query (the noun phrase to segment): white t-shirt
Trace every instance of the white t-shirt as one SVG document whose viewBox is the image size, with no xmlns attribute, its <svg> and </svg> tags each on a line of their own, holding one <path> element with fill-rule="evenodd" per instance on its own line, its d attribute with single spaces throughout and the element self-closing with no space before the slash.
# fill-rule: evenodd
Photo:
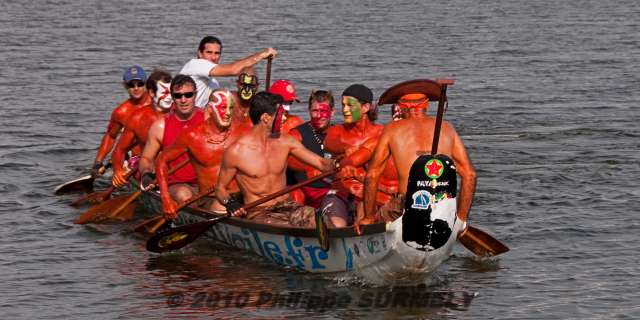
<svg viewBox="0 0 640 320">
<path fill-rule="evenodd" d="M 209 74 L 210 70 L 218 65 L 208 60 L 202 59 L 192 59 L 183 66 L 180 72 L 180 74 L 188 75 L 192 77 L 196 84 L 196 89 L 197 93 L 195 106 L 200 108 L 204 108 L 208 102 L 210 94 L 216 89 L 220 87 L 219 83 L 214 77 L 210 77 Z"/>
</svg>

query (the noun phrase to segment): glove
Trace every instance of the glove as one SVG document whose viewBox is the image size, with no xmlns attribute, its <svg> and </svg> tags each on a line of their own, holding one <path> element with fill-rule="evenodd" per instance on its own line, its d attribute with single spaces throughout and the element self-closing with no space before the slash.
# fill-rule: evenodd
<svg viewBox="0 0 640 320">
<path fill-rule="evenodd" d="M 240 202 L 233 198 L 229 198 L 225 200 L 222 203 L 227 210 L 228 215 L 234 215 L 238 210 L 242 209 L 242 206 Z"/>
<path fill-rule="evenodd" d="M 95 162 L 90 172 L 90 175 L 94 178 L 95 178 L 101 175 L 102 173 L 100 172 L 101 170 L 104 166 L 101 160 L 97 162 Z"/>
<path fill-rule="evenodd" d="M 146 191 L 153 187 L 152 183 L 155 179 L 156 178 L 155 174 L 154 174 L 150 172 L 145 172 L 141 177 L 140 186 L 142 191 Z"/>
</svg>

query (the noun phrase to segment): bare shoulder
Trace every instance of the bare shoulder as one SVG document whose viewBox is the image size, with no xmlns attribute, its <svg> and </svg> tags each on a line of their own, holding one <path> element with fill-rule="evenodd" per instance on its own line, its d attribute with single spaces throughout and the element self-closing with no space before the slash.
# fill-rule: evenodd
<svg viewBox="0 0 640 320">
<path fill-rule="evenodd" d="M 327 130 L 326 136 L 333 136 L 342 134 L 344 131 L 344 129 L 342 125 L 341 124 L 337 124 L 329 127 Z"/>
</svg>

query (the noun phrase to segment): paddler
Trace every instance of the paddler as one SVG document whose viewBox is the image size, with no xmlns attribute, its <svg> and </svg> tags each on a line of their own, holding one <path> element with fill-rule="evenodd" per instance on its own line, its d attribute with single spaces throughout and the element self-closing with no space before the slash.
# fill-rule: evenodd
<svg viewBox="0 0 640 320">
<path fill-rule="evenodd" d="M 152 100 L 152 104 L 140 108 L 134 111 L 131 116 L 129 121 L 125 124 L 125 129 L 114 149 L 112 157 L 113 172 L 112 184 L 117 187 L 124 186 L 127 182 L 124 176 L 128 173 L 124 163 L 126 154 L 133 148 L 137 146 L 142 150 L 147 141 L 149 129 L 154 122 L 162 117 L 171 110 L 173 102 L 170 92 L 170 88 L 172 77 L 167 71 L 157 70 L 151 73 L 146 83 L 146 87 Z"/>
<path fill-rule="evenodd" d="M 331 154 L 325 150 L 324 143 L 325 135 L 327 130 L 331 124 L 331 120 L 334 114 L 334 98 L 331 91 L 323 90 L 313 90 L 310 95 L 308 101 L 308 109 L 310 120 L 300 125 L 289 131 L 291 136 L 302 143 L 307 149 L 324 158 L 331 158 Z M 297 197 L 296 202 L 311 206 L 318 209 L 321 201 L 330 189 L 331 185 L 327 181 L 319 180 L 301 188 L 299 193 L 293 193 L 294 197 Z M 312 177 L 320 174 L 320 171 L 310 166 L 303 164 L 294 157 L 289 157 L 288 166 L 288 170 L 293 170 L 293 184 L 298 183 Z"/>
<path fill-rule="evenodd" d="M 236 127 L 240 127 L 244 130 L 250 130 L 252 126 L 253 126 L 249 117 L 249 113 L 250 101 L 257 92 L 259 87 L 259 80 L 253 67 L 248 67 L 243 69 L 242 73 L 237 77 L 236 86 L 237 90 L 232 92 L 234 101 L 232 126 Z"/>
<path fill-rule="evenodd" d="M 321 157 L 308 150 L 299 142 L 287 134 L 278 134 L 282 120 L 282 97 L 266 92 L 260 92 L 252 99 L 249 114 L 253 123 L 253 129 L 248 133 L 243 135 L 224 152 L 220 173 L 216 187 L 215 197 L 226 207 L 228 213 L 238 216 L 247 215 L 240 202 L 231 197 L 227 186 L 235 178 L 242 192 L 244 203 L 249 203 L 262 198 L 286 187 L 285 171 L 287 164 L 287 157 L 291 155 L 321 171 L 328 171 L 334 168 L 333 161 Z M 302 227 L 315 227 L 314 208 L 299 205 L 292 201 L 288 194 L 267 202 L 265 205 L 250 210 L 247 218 L 264 223 L 286 225 Z"/>
<path fill-rule="evenodd" d="M 281 129 L 281 133 L 289 133 L 290 130 L 304 123 L 303 119 L 295 115 L 291 114 L 291 108 L 294 102 L 300 102 L 300 101 L 296 93 L 296 88 L 294 84 L 289 80 L 284 79 L 280 79 L 275 82 L 271 86 L 268 91 L 271 93 L 276 94 L 281 96 L 283 100 L 282 106 L 285 112 L 284 115 L 284 122 Z"/>
<path fill-rule="evenodd" d="M 436 119 L 425 114 L 429 105 L 429 101 L 426 95 L 420 92 L 415 92 L 402 95 L 397 102 L 404 119 L 387 124 L 380 138 L 368 168 L 365 182 L 364 201 L 365 217 L 354 224 L 357 231 L 361 225 L 366 225 L 377 221 L 375 196 L 379 180 L 388 159 L 392 157 L 395 163 L 399 180 L 399 197 L 394 200 L 401 206 L 405 201 L 404 196 L 407 192 L 408 186 L 410 171 L 413 166 L 417 166 L 418 179 L 424 181 L 420 187 L 429 186 L 435 184 L 439 190 L 438 179 L 448 168 L 456 170 L 461 179 L 461 185 L 460 192 L 457 198 L 457 217 L 466 222 L 476 188 L 476 172 L 467 154 L 464 144 L 452 125 L 443 120 L 437 151 L 439 155 L 445 155 L 453 160 L 453 164 L 447 162 L 446 158 L 439 157 L 435 159 L 430 155 L 432 144 Z M 420 190 L 408 196 L 416 199 L 406 199 L 413 201 L 411 207 L 424 212 L 436 201 L 451 197 L 455 190 L 438 194 L 430 194 L 435 199 L 422 196 L 430 193 Z M 455 187 L 455 174 L 450 178 L 451 186 Z M 442 184 L 443 190 L 450 186 Z"/>
<path fill-rule="evenodd" d="M 170 90 L 174 103 L 173 110 L 153 123 L 149 129 L 148 138 L 139 165 L 139 171 L 142 175 L 140 187 L 144 190 L 148 190 L 150 183 L 153 179 L 154 161 L 159 151 L 167 148 L 174 143 L 180 132 L 204 122 L 204 110 L 195 107 L 196 92 L 196 86 L 194 81 L 190 76 L 179 74 L 174 77 L 171 83 Z M 188 164 L 173 173 L 168 179 L 169 193 L 174 200 L 181 202 L 186 200 L 196 194 L 197 180 L 193 167 Z M 171 162 L 168 166 L 173 167 L 189 157 L 185 154 Z"/>
<path fill-rule="evenodd" d="M 345 89 L 342 95 L 342 102 L 344 123 L 332 126 L 328 129 L 324 143 L 325 149 L 332 154 L 334 158 L 342 158 L 340 165 L 345 168 L 341 171 L 340 177 L 345 179 L 337 180 L 332 188 L 336 189 L 330 193 L 322 200 L 321 207 L 323 214 L 328 220 L 330 226 L 337 227 L 345 227 L 354 221 L 356 208 L 355 207 L 362 199 L 363 184 L 354 177 L 355 173 L 350 171 L 364 170 L 365 161 L 360 161 L 348 157 L 358 150 L 368 140 L 378 138 L 384 126 L 373 123 L 377 116 L 377 111 L 373 105 L 373 92 L 363 84 L 354 84 Z"/>
<path fill-rule="evenodd" d="M 147 78 L 143 68 L 137 65 L 126 68 L 123 77 L 123 86 L 130 97 L 113 110 L 107 129 L 101 140 L 91 171 L 91 175 L 95 177 L 99 175 L 100 169 L 104 166 L 103 162 L 105 158 L 112 150 L 116 141 L 129 117 L 133 112 L 143 106 L 150 104 L 151 100 L 148 94 L 145 85 Z"/>
<path fill-rule="evenodd" d="M 243 132 L 237 127 L 232 126 L 235 100 L 230 92 L 225 89 L 218 89 L 212 93 L 210 101 L 207 105 L 206 110 L 209 115 L 208 119 L 197 125 L 183 130 L 178 136 L 174 144 L 163 151 L 155 160 L 157 176 L 162 198 L 164 214 L 167 220 L 173 220 L 177 218 L 177 205 L 170 195 L 168 181 L 168 168 L 167 163 L 171 162 L 186 152 L 190 159 L 196 174 L 200 192 L 212 188 L 217 183 L 223 153 Z M 215 212 L 225 213 L 227 209 L 217 201 L 213 201 L 204 207 Z M 234 185 L 228 187 L 237 192 L 237 187 L 233 181 Z"/>
<path fill-rule="evenodd" d="M 196 103 L 196 107 L 201 108 L 205 107 L 213 90 L 218 89 L 220 85 L 215 77 L 234 76 L 238 76 L 244 68 L 253 66 L 262 60 L 277 56 L 277 51 L 272 48 L 268 48 L 256 53 L 228 64 L 220 64 L 222 49 L 222 44 L 220 39 L 214 36 L 205 36 L 200 42 L 196 53 L 197 58 L 192 59 L 185 64 L 179 73 L 187 75 L 192 77 L 196 83 L 197 92 Z"/>
</svg>

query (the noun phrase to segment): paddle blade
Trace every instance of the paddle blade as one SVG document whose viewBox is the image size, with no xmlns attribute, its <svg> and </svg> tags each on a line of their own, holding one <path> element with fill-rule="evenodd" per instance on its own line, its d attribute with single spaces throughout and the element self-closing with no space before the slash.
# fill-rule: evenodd
<svg viewBox="0 0 640 320">
<path fill-rule="evenodd" d="M 160 253 L 179 249 L 191 243 L 204 233 L 213 225 L 217 223 L 227 216 L 221 216 L 215 218 L 200 222 L 182 226 L 163 231 L 156 234 L 149 239 L 146 244 L 146 249 L 151 252 Z"/>
<path fill-rule="evenodd" d="M 60 195 L 64 194 L 78 191 L 89 192 L 93 190 L 93 185 L 94 179 L 91 175 L 87 175 L 70 181 L 58 186 L 54 190 L 54 195 Z"/>
<path fill-rule="evenodd" d="M 82 197 L 81 197 L 70 204 L 70 205 L 74 207 L 78 207 L 84 203 L 99 204 L 103 202 L 109 198 L 111 194 L 110 190 L 106 190 L 104 191 L 99 191 L 88 194 Z"/>
<path fill-rule="evenodd" d="M 121 208 L 120 211 L 124 211 L 129 205 L 131 195 L 124 195 L 114 198 L 110 199 L 102 203 L 92 207 L 77 218 L 74 222 L 75 224 L 98 223 L 102 222 L 110 218 L 116 209 Z"/>
<path fill-rule="evenodd" d="M 330 242 L 329 233 L 328 229 L 324 220 L 324 216 L 321 210 L 316 210 L 315 213 L 316 232 L 320 246 L 324 251 L 329 251 L 330 247 Z"/>
<path fill-rule="evenodd" d="M 478 256 L 495 256 L 505 252 L 509 251 L 509 248 L 489 234 L 479 229 L 469 225 L 459 236 L 458 239 L 464 246 Z"/>
</svg>

